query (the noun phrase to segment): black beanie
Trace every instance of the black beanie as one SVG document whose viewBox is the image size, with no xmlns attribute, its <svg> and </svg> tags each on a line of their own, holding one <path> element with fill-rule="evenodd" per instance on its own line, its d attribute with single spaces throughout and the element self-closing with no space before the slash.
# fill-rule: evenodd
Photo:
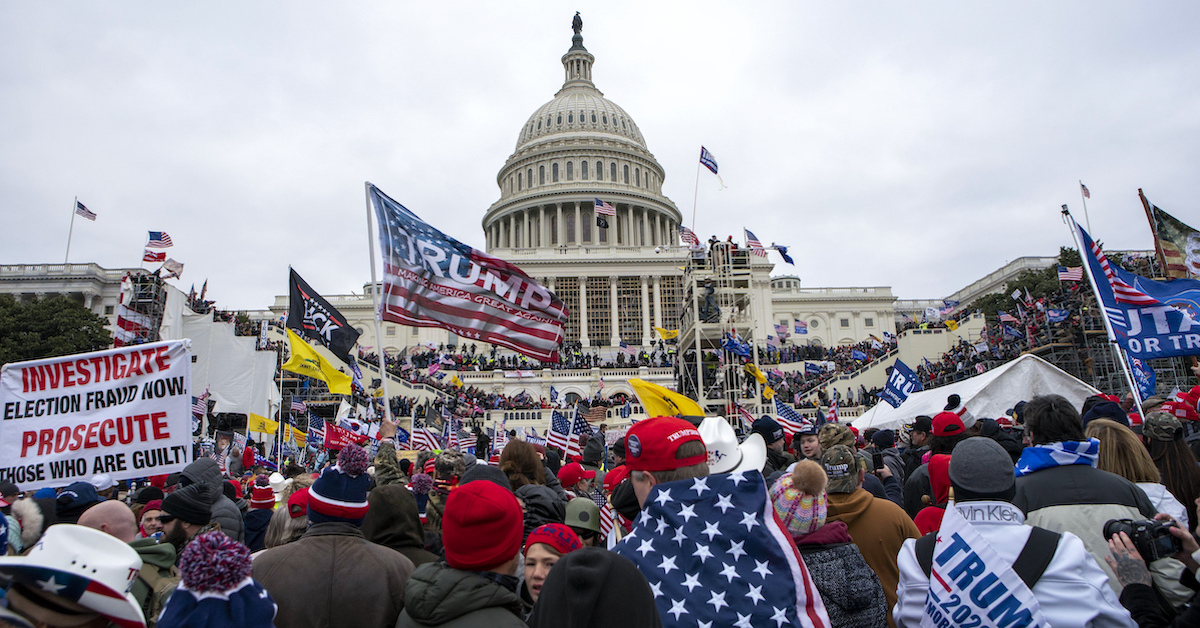
<svg viewBox="0 0 1200 628">
<path fill-rule="evenodd" d="M 167 495 L 162 501 L 162 510 L 166 513 L 188 523 L 199 525 L 207 525 L 211 520 L 211 488 L 206 483 L 195 483 L 177 490 Z"/>
<path fill-rule="evenodd" d="M 532 628 L 567 626 L 583 628 L 619 625 L 634 628 L 658 628 L 662 626 L 652 591 L 645 577 L 631 561 L 620 555 L 600 547 L 585 547 L 562 556 L 548 575 L 528 623 Z"/>
</svg>

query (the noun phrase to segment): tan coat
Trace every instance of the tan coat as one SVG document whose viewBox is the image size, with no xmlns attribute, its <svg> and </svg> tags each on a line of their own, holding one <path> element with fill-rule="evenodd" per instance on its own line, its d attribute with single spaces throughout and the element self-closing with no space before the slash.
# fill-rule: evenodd
<svg viewBox="0 0 1200 628">
<path fill-rule="evenodd" d="M 395 550 L 367 541 L 357 527 L 348 523 L 322 523 L 314 525 L 297 541 L 267 550 L 256 558 L 253 564 L 253 576 L 270 594 L 279 608 L 274 624 L 291 628 L 322 627 L 389 628 L 394 625 L 403 609 L 406 583 L 414 570 L 413 562 Z"/>
<path fill-rule="evenodd" d="M 878 499 L 860 487 L 851 493 L 829 493 L 827 497 L 828 511 L 827 520 L 845 522 L 850 535 L 867 563 L 878 576 L 887 602 L 889 626 L 895 626 L 890 612 L 896 602 L 899 577 L 897 557 L 906 539 L 920 537 L 919 530 L 902 508 L 885 499 Z"/>
</svg>

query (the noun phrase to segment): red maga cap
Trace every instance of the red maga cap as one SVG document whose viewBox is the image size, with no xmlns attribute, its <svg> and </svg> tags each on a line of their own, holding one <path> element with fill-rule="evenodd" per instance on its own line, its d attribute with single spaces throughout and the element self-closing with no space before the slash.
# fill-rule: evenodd
<svg viewBox="0 0 1200 628">
<path fill-rule="evenodd" d="M 673 417 L 664 417 L 660 416 L 638 422 L 628 430 L 625 441 L 626 447 L 626 464 L 630 470 L 647 471 L 667 471 L 707 462 L 707 454 L 706 450 L 697 455 L 681 459 L 676 459 L 676 453 L 681 445 L 687 442 L 695 441 L 703 444 L 703 440 L 697 429 L 688 421 Z"/>
<path fill-rule="evenodd" d="M 934 418 L 932 424 L 932 435 L 940 437 L 951 436 L 965 432 L 965 427 L 963 422 L 959 415 L 948 411 L 937 414 Z"/>
</svg>

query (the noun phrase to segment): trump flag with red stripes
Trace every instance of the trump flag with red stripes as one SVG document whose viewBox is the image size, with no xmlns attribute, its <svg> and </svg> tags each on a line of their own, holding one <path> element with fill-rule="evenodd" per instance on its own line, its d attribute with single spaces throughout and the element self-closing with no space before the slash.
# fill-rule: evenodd
<svg viewBox="0 0 1200 628">
<path fill-rule="evenodd" d="M 561 300 L 514 265 L 464 244 L 440 232 L 368 182 L 368 195 L 376 213 L 384 270 L 382 316 L 383 320 L 416 327 L 442 327 L 462 337 L 503 346 L 535 359 L 548 362 L 559 362 L 559 347 L 565 336 L 564 328 L 570 312 Z"/>
</svg>

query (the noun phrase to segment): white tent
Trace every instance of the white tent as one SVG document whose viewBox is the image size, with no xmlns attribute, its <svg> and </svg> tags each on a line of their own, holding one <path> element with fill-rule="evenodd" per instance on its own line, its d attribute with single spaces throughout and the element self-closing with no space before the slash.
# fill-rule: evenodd
<svg viewBox="0 0 1200 628">
<path fill-rule="evenodd" d="M 897 409 L 883 401 L 850 422 L 859 430 L 872 427 L 883 429 L 896 429 L 911 422 L 918 415 L 933 416 L 944 410 L 949 395 L 958 394 L 971 414 L 978 418 L 998 418 L 1018 402 L 1043 394 L 1059 394 L 1080 408 L 1086 398 L 1099 393 L 1099 391 L 1040 358 L 1030 354 L 1026 354 L 1000 367 L 963 381 L 936 388 L 913 393 Z"/>
</svg>

